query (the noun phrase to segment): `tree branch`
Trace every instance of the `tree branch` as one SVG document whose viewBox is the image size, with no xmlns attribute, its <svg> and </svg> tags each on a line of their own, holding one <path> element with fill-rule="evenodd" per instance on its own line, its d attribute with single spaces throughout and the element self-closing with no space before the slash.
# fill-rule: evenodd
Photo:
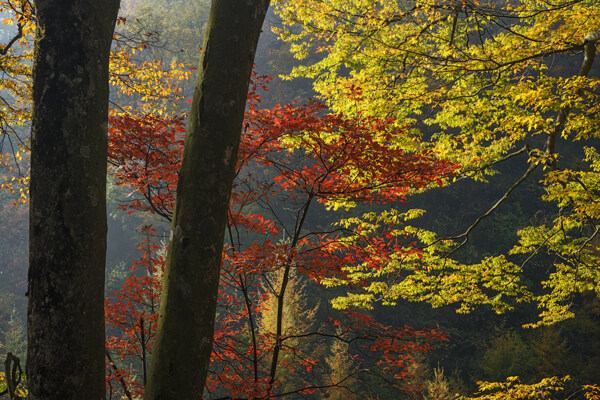
<svg viewBox="0 0 600 400">
<path fill-rule="evenodd" d="M 113 369 L 113 370 L 119 381 L 128 400 L 133 400 L 130 392 L 125 381 L 124 380 L 122 374 L 119 373 L 116 365 L 112 359 L 108 350 L 108 349 L 104 351 L 109 362 L 109 364 Z"/>
<path fill-rule="evenodd" d="M 16 394 L 16 390 L 21 380 L 23 373 L 20 363 L 20 359 L 9 352 L 6 356 L 5 363 L 4 361 L 5 377 L 7 387 L 4 391 L 0 392 L 0 397 L 8 393 L 10 400 L 17 400 L 23 398 Z"/>
</svg>

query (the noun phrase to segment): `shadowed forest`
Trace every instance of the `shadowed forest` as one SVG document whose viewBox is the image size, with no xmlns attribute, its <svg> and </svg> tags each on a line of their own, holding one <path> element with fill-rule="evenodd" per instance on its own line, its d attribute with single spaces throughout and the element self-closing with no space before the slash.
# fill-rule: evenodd
<svg viewBox="0 0 600 400">
<path fill-rule="evenodd" d="M 240 111 L 241 135 L 234 145 L 201 113 L 206 102 L 217 108 L 235 101 L 210 91 L 237 79 L 236 64 L 218 56 L 222 43 L 209 37 L 222 26 L 245 26 L 243 21 L 219 17 L 219 0 L 207 0 L 121 0 L 108 55 L 108 113 L 102 129 L 107 132 L 106 255 L 104 274 L 104 347 L 95 346 L 106 399 L 391 399 L 446 400 L 545 399 L 600 400 L 600 156 L 597 151 L 600 123 L 600 70 L 596 48 L 600 37 L 600 4 L 594 0 L 461 0 L 252 0 L 268 7 L 264 21 L 255 16 L 259 29 L 245 105 Z M 35 163 L 74 154 L 87 160 L 95 147 L 45 147 L 40 135 L 46 92 L 35 86 L 42 77 L 43 40 L 34 41 L 35 33 L 47 35 L 44 1 L 0 0 L 0 169 L 0 359 L 0 399 L 60 399 L 62 394 L 44 390 L 40 371 L 61 367 L 42 362 L 36 313 L 65 291 L 35 283 L 38 275 L 59 281 L 60 269 L 28 269 L 35 263 L 54 265 L 54 250 L 82 235 L 65 223 L 56 242 L 31 240 L 55 220 L 43 211 L 32 212 L 43 189 L 34 185 Z M 87 208 L 80 209 L 58 174 L 60 218 L 86 221 Z M 64 338 L 49 354 L 65 353 L 72 360 L 81 353 Z M 96 192 L 82 180 L 86 198 L 96 205 Z M 88 336 L 57 328 L 55 337 Z M 185 334 L 203 328 L 198 346 Z M 49 80 L 70 82 L 59 70 Z M 212 68 L 224 74 L 208 84 Z M 202 241 L 207 237 L 223 244 L 222 249 Z M 208 210 L 198 219 L 185 211 Z M 216 125 L 238 120 L 226 114 Z M 205 366 L 192 357 L 204 352 Z M 222 207 L 223 227 L 214 217 Z M 221 160 L 232 170 L 216 167 Z"/>
</svg>

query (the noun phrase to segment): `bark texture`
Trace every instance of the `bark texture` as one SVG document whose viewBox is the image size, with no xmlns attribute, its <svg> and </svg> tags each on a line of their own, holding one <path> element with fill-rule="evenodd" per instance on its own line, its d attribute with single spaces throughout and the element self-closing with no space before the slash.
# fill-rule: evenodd
<svg viewBox="0 0 600 400">
<path fill-rule="evenodd" d="M 33 111 L 31 149 L 30 259 L 29 280 L 27 379 L 30 400 L 105 399 L 104 360 L 104 322 L 103 297 L 106 242 L 106 189 L 108 74 L 109 51 L 120 0 L 37 0 L 35 4 L 38 25 L 36 34 L 33 79 Z"/>
<path fill-rule="evenodd" d="M 223 242 L 230 194 L 233 181 L 249 82 L 257 42 L 270 0 L 213 0 L 193 100 L 179 181 L 161 303 L 160 317 L 145 400 L 201 399 L 211 355 Z"/>
</svg>

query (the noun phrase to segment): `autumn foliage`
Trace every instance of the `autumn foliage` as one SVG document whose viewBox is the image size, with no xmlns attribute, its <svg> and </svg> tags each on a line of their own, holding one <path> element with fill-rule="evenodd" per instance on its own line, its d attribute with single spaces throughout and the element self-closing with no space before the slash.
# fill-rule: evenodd
<svg viewBox="0 0 600 400">
<path fill-rule="evenodd" d="M 417 391 L 406 378 L 413 353 L 429 351 L 433 342 L 446 339 L 440 331 L 390 327 L 376 321 L 368 312 L 353 309 L 342 312 L 330 310 L 328 304 L 309 301 L 305 288 L 327 279 L 345 278 L 345 264 L 360 262 L 379 270 L 377 260 L 387 252 L 416 252 L 413 237 L 393 235 L 383 227 L 363 236 L 350 229 L 334 225 L 337 209 L 351 210 L 359 204 L 389 204 L 403 201 L 408 191 L 435 185 L 455 168 L 426 152 L 408 153 L 393 145 L 390 139 L 402 133 L 391 119 L 351 118 L 329 112 L 323 104 L 313 100 L 303 104 L 289 104 L 261 110 L 259 91 L 266 89 L 269 78 L 254 76 L 248 97 L 245 126 L 238 156 L 237 176 L 231 196 L 212 363 L 205 394 L 206 398 L 246 398 L 265 399 L 290 394 L 352 393 L 354 383 L 367 376 L 377 378 L 392 390 Z M 131 190 L 131 201 L 120 206 L 125 211 L 152 212 L 170 221 L 185 131 L 180 118 L 148 113 L 144 117 L 116 116 L 110 119 L 110 155 L 113 175 L 117 183 Z M 164 249 L 153 238 L 153 228 L 146 227 L 147 240 L 140 244 L 141 256 L 132 267 L 133 275 L 106 301 L 107 329 L 114 334 L 107 339 L 107 381 L 111 390 L 127 397 L 141 394 L 154 333 L 162 270 Z M 345 351 L 347 369 L 342 376 L 334 374 L 329 349 L 338 342 Z M 331 210 L 332 221 L 319 224 L 310 221 L 310 211 L 324 206 Z M 356 280 L 353 285 L 367 285 L 369 280 Z"/>
<path fill-rule="evenodd" d="M 462 313 L 484 304 L 499 313 L 513 308 L 517 302 L 534 302 L 540 306 L 540 319 L 529 326 L 553 324 L 574 316 L 573 297 L 598 291 L 597 192 L 600 156 L 596 150 L 598 134 L 598 80 L 591 69 L 600 35 L 596 25 L 600 8 L 592 1 L 418 2 L 408 8 L 394 0 L 273 1 L 284 23 L 275 29 L 306 64 L 295 68 L 291 76 L 314 78 L 314 88 L 329 106 L 314 100 L 261 109 L 261 94 L 270 78 L 254 76 L 250 90 L 224 247 L 215 341 L 205 398 L 247 398 L 264 399 L 302 394 L 308 398 L 376 398 L 378 389 L 418 394 L 409 369 L 414 354 L 425 352 L 446 337 L 439 331 L 385 326 L 370 310 L 375 303 L 394 304 L 399 300 L 424 301 L 435 307 L 453 305 Z M 158 40 L 158 34 L 145 32 L 139 22 L 119 17 L 110 60 L 114 107 L 110 110 L 109 135 L 110 174 L 129 196 L 118 208 L 127 213 L 150 213 L 164 220 L 171 220 L 185 133 L 186 115 L 175 112 L 184 103 L 178 83 L 189 77 L 191 69 L 181 63 L 163 63 L 144 51 Z M 143 394 L 155 334 L 165 250 L 154 227 L 146 226 L 138 257 L 123 285 L 106 300 L 107 338 L 106 388 L 111 398 L 137 398 Z M 36 20 L 31 0 L 0 0 L 6 31 L 0 51 L 2 102 L 0 109 L 0 165 L 6 172 L 0 188 L 16 193 L 14 202 L 27 202 L 27 127 L 31 118 L 31 45 Z M 502 162 L 524 156 L 522 177 L 464 233 L 445 238 L 407 224 L 423 210 L 400 211 L 398 206 L 410 193 L 448 184 L 451 175 L 485 181 Z M 543 175 L 544 200 L 557 205 L 557 213 L 517 232 L 520 242 L 508 253 L 489 256 L 469 264 L 456 257 L 478 223 L 500 205 L 516 187 L 532 179 L 534 170 Z M 523 385 L 514 377 L 502 383 L 480 382 L 480 398 L 535 397 L 546 387 L 559 391 L 565 381 L 552 378 L 537 385 Z M 545 252 L 555 257 L 539 285 L 545 290 L 538 295 L 522 279 L 524 267 Z M 576 162 L 569 161 L 570 145 L 584 144 Z M 599 397 L 596 385 L 588 391 Z M 523 264 L 512 261 L 522 255 Z"/>
</svg>

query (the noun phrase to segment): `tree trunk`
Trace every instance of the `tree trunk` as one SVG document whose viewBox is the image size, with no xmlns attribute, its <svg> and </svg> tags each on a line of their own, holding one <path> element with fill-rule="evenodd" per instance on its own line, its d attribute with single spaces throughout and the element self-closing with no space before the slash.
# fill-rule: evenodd
<svg viewBox="0 0 600 400">
<path fill-rule="evenodd" d="M 248 88 L 257 42 L 270 0 L 213 0 L 194 95 L 179 180 L 161 302 L 160 318 L 145 399 L 160 400 L 184 399 L 189 400 L 202 398 L 212 347 L 222 250 L 231 188 L 233 182 Z"/>
<path fill-rule="evenodd" d="M 105 202 L 107 146 L 108 74 L 109 51 L 120 0 L 36 0 L 37 27 L 33 71 L 33 112 L 31 146 L 30 264 L 29 279 L 27 379 L 30 399 L 83 399 L 105 399 L 104 324 L 103 296 L 106 241 L 106 206 Z"/>
</svg>

